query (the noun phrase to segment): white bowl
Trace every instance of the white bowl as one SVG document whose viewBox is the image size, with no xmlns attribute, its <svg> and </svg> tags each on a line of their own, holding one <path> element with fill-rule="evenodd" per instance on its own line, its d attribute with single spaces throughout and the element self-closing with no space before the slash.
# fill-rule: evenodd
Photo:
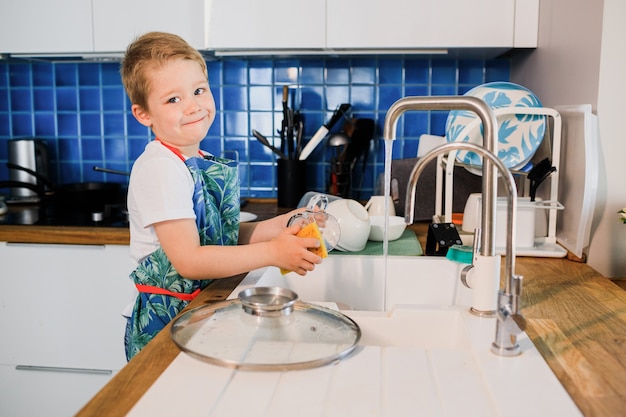
<svg viewBox="0 0 626 417">
<path fill-rule="evenodd" d="M 340 227 L 340 237 L 336 248 L 340 250 L 353 252 L 363 250 L 366 246 L 370 230 L 370 220 L 368 212 L 360 203 L 355 200 L 349 199 L 339 199 L 329 203 L 325 211 L 335 217 Z"/>
<path fill-rule="evenodd" d="M 405 219 L 403 217 L 395 216 L 389 216 L 388 235 L 388 241 L 396 240 L 401 237 L 406 227 Z M 384 235 L 384 216 L 370 216 L 370 227 L 369 240 L 374 241 L 383 241 Z"/>
<path fill-rule="evenodd" d="M 508 169 L 520 169 L 528 163 L 542 142 L 546 129 L 546 117 L 542 115 L 534 115 L 509 113 L 497 116 L 498 130 L 498 156 Z M 528 89 L 515 83 L 505 82 L 493 82 L 474 87 L 464 95 L 480 98 L 493 110 L 502 109 L 509 109 L 514 112 L 514 108 L 523 108 L 542 107 L 540 100 Z M 483 145 L 483 140 L 482 134 L 483 128 L 475 112 L 464 110 L 454 110 L 449 113 L 446 125 L 446 138 L 448 142 L 468 142 Z M 460 150 L 457 154 L 457 160 L 462 163 L 482 167 L 482 157 L 472 152 Z"/>
</svg>

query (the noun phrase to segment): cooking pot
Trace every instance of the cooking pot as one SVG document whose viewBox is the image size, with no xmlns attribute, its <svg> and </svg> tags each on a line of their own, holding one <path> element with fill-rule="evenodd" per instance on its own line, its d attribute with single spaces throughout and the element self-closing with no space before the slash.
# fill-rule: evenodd
<svg viewBox="0 0 626 417">
<path fill-rule="evenodd" d="M 43 177 L 48 177 L 48 151 L 46 143 L 42 139 L 26 138 L 21 139 L 12 139 L 8 141 L 8 160 L 11 165 L 24 167 L 29 169 L 38 173 Z M 42 187 L 44 187 L 40 180 L 19 169 L 9 169 L 9 181 L 28 183 Z M 12 187 L 11 192 L 12 197 L 19 199 L 32 199 L 37 197 L 37 193 L 34 189 L 27 187 Z"/>
</svg>

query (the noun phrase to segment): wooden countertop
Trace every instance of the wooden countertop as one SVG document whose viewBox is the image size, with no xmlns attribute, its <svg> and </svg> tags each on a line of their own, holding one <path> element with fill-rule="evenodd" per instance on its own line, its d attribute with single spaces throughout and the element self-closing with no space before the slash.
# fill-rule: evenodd
<svg viewBox="0 0 626 417">
<path fill-rule="evenodd" d="M 128 245 L 130 240 L 129 228 L 125 227 L 104 227 L 100 226 L 90 227 L 44 226 L 36 225 L 0 225 L 0 242 L 25 243 L 66 244 L 89 244 L 100 245 L 104 244 L 121 245 Z M 285 212 L 287 209 L 278 208 L 273 200 L 257 199 L 248 203 L 243 210 L 252 212 L 258 215 L 260 220 L 275 216 L 276 214 Z"/>
<path fill-rule="evenodd" d="M 610 417 L 623 415 L 626 406 L 626 292 L 585 264 L 564 259 L 517 257 L 517 273 L 524 275 L 524 291 L 522 301 L 522 311 L 528 323 L 527 333 L 553 371 L 586 417 Z M 180 352 L 169 337 L 169 328 L 166 328 L 126 366 L 79 412 L 77 416 L 121 416 L 126 414 Z M 30 226 L 0 226 L 0 240 L 6 240 L 7 233 L 27 241 L 58 238 L 62 235 L 66 243 L 83 243 L 87 241 L 96 244 L 120 242 L 127 245 L 128 241 L 123 231 L 112 232 L 89 228 L 69 231 Z M 202 304 L 225 299 L 244 277 L 242 275 L 216 281 L 201 293 L 187 308 L 192 308 Z M 266 201 L 253 201 L 244 210 L 259 214 L 259 220 L 285 211 Z M 416 224 L 411 227 L 425 246 L 426 224 Z"/>
</svg>

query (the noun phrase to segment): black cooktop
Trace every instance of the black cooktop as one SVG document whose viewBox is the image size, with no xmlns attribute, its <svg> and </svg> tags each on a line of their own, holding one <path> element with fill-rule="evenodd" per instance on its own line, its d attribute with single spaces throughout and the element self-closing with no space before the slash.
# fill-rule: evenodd
<svg viewBox="0 0 626 417">
<path fill-rule="evenodd" d="M 127 212 L 124 204 L 115 204 L 105 205 L 102 209 L 95 211 L 78 208 L 67 205 L 57 201 L 51 201 L 29 202 L 8 201 L 8 211 L 5 215 L 0 215 L 0 225 L 23 225 L 85 227 L 111 227 L 128 228 Z"/>
</svg>

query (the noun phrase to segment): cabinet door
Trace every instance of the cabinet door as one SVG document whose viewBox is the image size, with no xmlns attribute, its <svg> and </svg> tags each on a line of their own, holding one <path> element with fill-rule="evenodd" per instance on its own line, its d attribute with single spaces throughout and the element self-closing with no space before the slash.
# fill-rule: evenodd
<svg viewBox="0 0 626 417">
<path fill-rule="evenodd" d="M 0 263 L 2 270 L 0 277 L 0 332 L 3 336 L 3 341 L 0 345 L 0 364 L 72 368 L 77 371 L 90 370 L 118 370 L 126 364 L 123 340 L 126 321 L 121 315 L 126 305 L 133 300 L 134 288 L 128 276 L 132 268 L 128 246 L 106 245 L 70 245 L 8 244 L 3 241 L 0 245 Z"/>
<path fill-rule="evenodd" d="M 208 0 L 207 20 L 208 41 L 207 48 L 216 50 L 225 49 L 314 49 L 325 48 L 326 12 L 326 0 L 320 0 Z"/>
<path fill-rule="evenodd" d="M 32 371 L 16 370 L 14 366 L 0 365 L 0 416 L 20 417 L 44 416 L 49 417 L 65 417 L 74 415 L 111 379 L 114 374 L 94 374 L 57 371 Z"/>
<path fill-rule="evenodd" d="M 0 53 L 48 53 L 91 52 L 93 48 L 91 9 L 91 2 L 83 0 L 1 0 L 0 5 L 0 15 L 2 19 L 0 26 Z"/>
<path fill-rule="evenodd" d="M 93 0 L 94 20 L 94 48 L 96 52 L 109 52 L 124 51 L 132 40 L 145 32 L 156 31 L 170 32 L 179 35 L 197 49 L 204 49 L 204 28 L 205 16 L 204 1 L 193 0 Z"/>
<path fill-rule="evenodd" d="M 327 48 L 455 48 L 478 47 L 513 47 L 515 0 L 414 0 L 410 1 L 402 0 L 334 0 L 328 3 L 327 24 Z"/>
</svg>

